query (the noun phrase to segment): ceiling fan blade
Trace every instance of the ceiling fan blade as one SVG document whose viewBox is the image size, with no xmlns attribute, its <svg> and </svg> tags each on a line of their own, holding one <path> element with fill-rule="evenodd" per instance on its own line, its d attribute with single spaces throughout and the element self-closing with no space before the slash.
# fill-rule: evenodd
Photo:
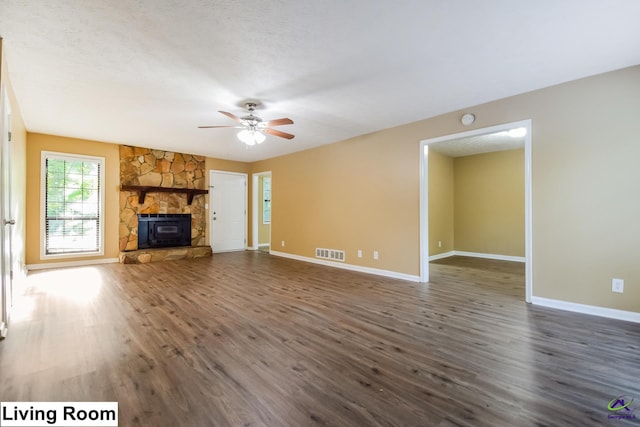
<svg viewBox="0 0 640 427">
<path fill-rule="evenodd" d="M 284 138 L 289 140 L 294 138 L 294 135 L 280 131 L 273 129 L 266 128 L 266 129 L 261 130 L 264 132 L 268 134 Z"/>
<path fill-rule="evenodd" d="M 235 115 L 231 113 L 223 111 L 220 111 L 218 112 L 236 121 L 241 122 L 241 119 Z"/>
<path fill-rule="evenodd" d="M 280 118 L 282 119 L 277 119 L 268 121 L 266 122 L 262 122 L 267 126 L 276 126 L 293 124 L 294 123 L 291 119 L 287 118 Z"/>
<path fill-rule="evenodd" d="M 198 126 L 198 128 L 239 128 L 236 126 Z"/>
</svg>

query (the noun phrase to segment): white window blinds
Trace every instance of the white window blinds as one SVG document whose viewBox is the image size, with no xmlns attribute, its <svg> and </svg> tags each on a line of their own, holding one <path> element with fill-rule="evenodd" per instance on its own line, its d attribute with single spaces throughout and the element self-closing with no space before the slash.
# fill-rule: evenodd
<svg viewBox="0 0 640 427">
<path fill-rule="evenodd" d="M 75 156 L 57 153 L 43 152 L 44 202 L 43 228 L 44 232 L 43 256 L 102 254 L 103 250 L 103 238 L 104 162 L 103 158 Z"/>
</svg>

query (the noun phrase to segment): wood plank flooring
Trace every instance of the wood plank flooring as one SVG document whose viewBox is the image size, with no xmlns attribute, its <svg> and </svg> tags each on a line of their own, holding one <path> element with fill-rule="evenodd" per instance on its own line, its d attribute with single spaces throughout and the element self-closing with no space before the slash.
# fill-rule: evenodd
<svg viewBox="0 0 640 427">
<path fill-rule="evenodd" d="M 258 252 L 215 254 L 210 258 L 138 265 L 114 264 L 35 272 L 26 279 L 24 296 L 18 297 L 8 338 L 0 343 L 0 401 L 119 401 L 120 426 L 569 426 L 640 425 L 640 405 L 635 405 L 637 419 L 609 420 L 608 402 L 621 394 L 640 399 L 640 325 L 525 305 L 523 264 L 455 257 L 432 263 L 430 284 L 411 283 L 289 260 Z"/>
</svg>

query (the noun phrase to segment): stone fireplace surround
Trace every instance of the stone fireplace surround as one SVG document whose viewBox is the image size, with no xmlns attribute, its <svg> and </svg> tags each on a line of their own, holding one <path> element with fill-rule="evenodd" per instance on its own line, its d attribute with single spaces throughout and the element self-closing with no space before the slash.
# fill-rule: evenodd
<svg viewBox="0 0 640 427">
<path fill-rule="evenodd" d="M 122 190 L 119 199 L 119 210 L 120 214 L 119 237 L 120 261 L 124 263 L 138 263 L 172 259 L 198 257 L 211 255 L 211 248 L 205 242 L 206 219 L 204 194 L 193 196 L 192 204 L 188 204 L 188 194 L 177 192 L 156 192 L 149 190 L 144 198 L 144 202 L 140 203 L 139 192 Z M 183 189 L 205 189 L 205 158 L 201 156 L 123 145 L 120 145 L 120 184 L 126 186 L 144 186 Z M 143 214 L 191 214 L 191 247 L 138 250 L 138 213 Z"/>
</svg>

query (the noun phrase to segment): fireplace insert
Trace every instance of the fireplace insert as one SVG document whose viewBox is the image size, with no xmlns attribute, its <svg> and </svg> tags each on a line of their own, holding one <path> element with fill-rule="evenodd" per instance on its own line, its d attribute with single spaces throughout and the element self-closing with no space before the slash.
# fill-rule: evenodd
<svg viewBox="0 0 640 427">
<path fill-rule="evenodd" d="M 138 214 L 138 249 L 169 247 L 184 246 L 191 246 L 191 214 Z"/>
</svg>

